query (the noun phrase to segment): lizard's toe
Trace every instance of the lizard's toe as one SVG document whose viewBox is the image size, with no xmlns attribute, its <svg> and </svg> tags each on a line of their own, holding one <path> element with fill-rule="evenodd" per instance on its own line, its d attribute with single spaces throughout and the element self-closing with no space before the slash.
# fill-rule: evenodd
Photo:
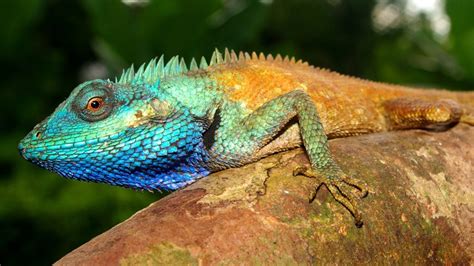
<svg viewBox="0 0 474 266">
<path fill-rule="evenodd" d="M 357 180 L 349 176 L 345 175 L 342 177 L 342 181 L 346 184 L 354 188 L 359 192 L 357 193 L 359 198 L 363 198 L 367 197 L 369 193 L 367 184 L 365 182 Z"/>
<path fill-rule="evenodd" d="M 362 216 L 358 209 L 355 200 L 354 202 L 354 197 L 355 197 L 351 191 L 344 191 L 342 187 L 341 186 L 341 182 L 335 181 L 337 182 L 329 182 L 325 183 L 326 186 L 330 192 L 333 196 L 335 200 L 342 204 L 353 216 L 355 223 L 356 227 L 361 227 L 363 223 L 362 220 Z"/>
<path fill-rule="evenodd" d="M 310 195 L 310 203 L 315 198 L 316 194 L 320 187 L 323 183 L 328 189 L 336 201 L 342 204 L 353 216 L 357 227 L 361 227 L 363 225 L 362 216 L 357 207 L 355 199 L 366 197 L 368 193 L 367 185 L 363 182 L 361 182 L 350 177 L 341 172 L 335 176 L 324 175 L 324 173 L 318 174 L 313 169 L 305 167 L 298 167 L 293 170 L 293 175 L 302 175 L 311 178 L 322 178 L 320 185 L 315 189 L 314 189 Z M 358 193 L 354 193 L 352 188 L 355 188 Z"/>
<path fill-rule="evenodd" d="M 308 169 L 309 168 L 301 166 L 296 168 L 293 171 L 293 176 L 301 175 L 309 177 L 307 173 Z"/>
</svg>

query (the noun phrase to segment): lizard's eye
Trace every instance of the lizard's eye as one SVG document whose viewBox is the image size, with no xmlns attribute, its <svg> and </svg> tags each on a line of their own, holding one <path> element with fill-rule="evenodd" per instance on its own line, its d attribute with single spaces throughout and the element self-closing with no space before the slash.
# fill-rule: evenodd
<svg viewBox="0 0 474 266">
<path fill-rule="evenodd" d="M 104 102 L 103 98 L 99 97 L 96 97 L 92 98 L 88 101 L 87 106 L 86 108 L 90 111 L 94 112 L 98 111 L 104 106 Z"/>
<path fill-rule="evenodd" d="M 76 112 L 79 117 L 84 120 L 89 122 L 93 122 L 102 120 L 108 117 L 111 113 L 115 106 L 115 102 L 113 93 L 112 88 L 98 82 L 89 84 L 82 89 L 77 95 L 72 104 L 72 110 Z"/>
</svg>

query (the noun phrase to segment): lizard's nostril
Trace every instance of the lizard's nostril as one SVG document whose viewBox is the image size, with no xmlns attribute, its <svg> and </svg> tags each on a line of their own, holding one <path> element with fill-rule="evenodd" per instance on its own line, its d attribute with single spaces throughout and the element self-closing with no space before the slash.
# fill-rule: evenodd
<svg viewBox="0 0 474 266">
<path fill-rule="evenodd" d="M 38 131 L 34 134 L 36 138 L 40 138 L 42 134 L 41 131 Z"/>
</svg>

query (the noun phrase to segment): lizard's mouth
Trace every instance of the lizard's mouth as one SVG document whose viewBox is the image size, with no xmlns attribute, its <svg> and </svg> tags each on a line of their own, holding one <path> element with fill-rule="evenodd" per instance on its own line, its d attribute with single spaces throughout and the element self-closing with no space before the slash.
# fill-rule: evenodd
<svg viewBox="0 0 474 266">
<path fill-rule="evenodd" d="M 24 148 L 21 144 L 21 142 L 18 146 L 18 149 L 21 156 L 26 160 L 28 160 L 28 157 L 26 155 L 26 148 Z"/>
<path fill-rule="evenodd" d="M 29 161 L 33 160 L 34 159 L 34 155 L 40 147 L 38 147 L 42 145 L 39 145 L 42 141 L 44 137 L 43 134 L 46 128 L 45 124 L 46 118 L 44 121 L 36 125 L 20 142 L 17 147 L 21 156 L 25 159 Z"/>
<path fill-rule="evenodd" d="M 32 138 L 33 131 L 21 140 L 17 147 L 20 154 L 24 159 L 38 166 L 49 170 L 57 173 L 63 176 L 68 177 L 73 177 L 72 173 L 67 172 L 67 167 L 63 166 L 73 163 L 69 160 L 65 160 L 61 158 L 61 154 L 59 149 L 50 150 L 43 140 L 36 139 Z"/>
<path fill-rule="evenodd" d="M 21 140 L 17 147 L 20 154 L 23 158 L 29 161 L 30 161 L 31 157 L 31 147 L 30 132 L 26 137 Z"/>
<path fill-rule="evenodd" d="M 40 146 L 43 137 L 43 133 L 45 128 L 44 123 L 41 123 L 37 125 L 22 139 L 18 145 L 18 149 L 21 156 L 25 159 L 29 161 L 36 158 L 37 156 L 36 152 L 37 153 L 41 150 Z"/>
<path fill-rule="evenodd" d="M 39 158 L 38 157 L 39 153 L 35 150 L 37 150 L 32 143 L 28 136 L 23 139 L 20 142 L 17 147 L 20 154 L 25 160 L 32 161 Z"/>
</svg>

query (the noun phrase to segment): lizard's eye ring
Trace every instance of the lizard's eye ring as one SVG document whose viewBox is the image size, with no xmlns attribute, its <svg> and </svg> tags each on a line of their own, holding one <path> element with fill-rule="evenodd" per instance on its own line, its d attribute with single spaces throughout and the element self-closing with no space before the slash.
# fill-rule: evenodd
<svg viewBox="0 0 474 266">
<path fill-rule="evenodd" d="M 93 122 L 102 120 L 108 117 L 114 109 L 115 103 L 113 92 L 113 88 L 107 86 L 100 82 L 94 82 L 82 88 L 78 93 L 72 104 L 72 110 L 77 114 L 79 118 L 89 122 Z"/>
<path fill-rule="evenodd" d="M 86 107 L 87 109 L 88 110 L 92 112 L 96 112 L 100 110 L 104 105 L 104 99 L 101 97 L 94 97 L 89 100 Z"/>
</svg>

